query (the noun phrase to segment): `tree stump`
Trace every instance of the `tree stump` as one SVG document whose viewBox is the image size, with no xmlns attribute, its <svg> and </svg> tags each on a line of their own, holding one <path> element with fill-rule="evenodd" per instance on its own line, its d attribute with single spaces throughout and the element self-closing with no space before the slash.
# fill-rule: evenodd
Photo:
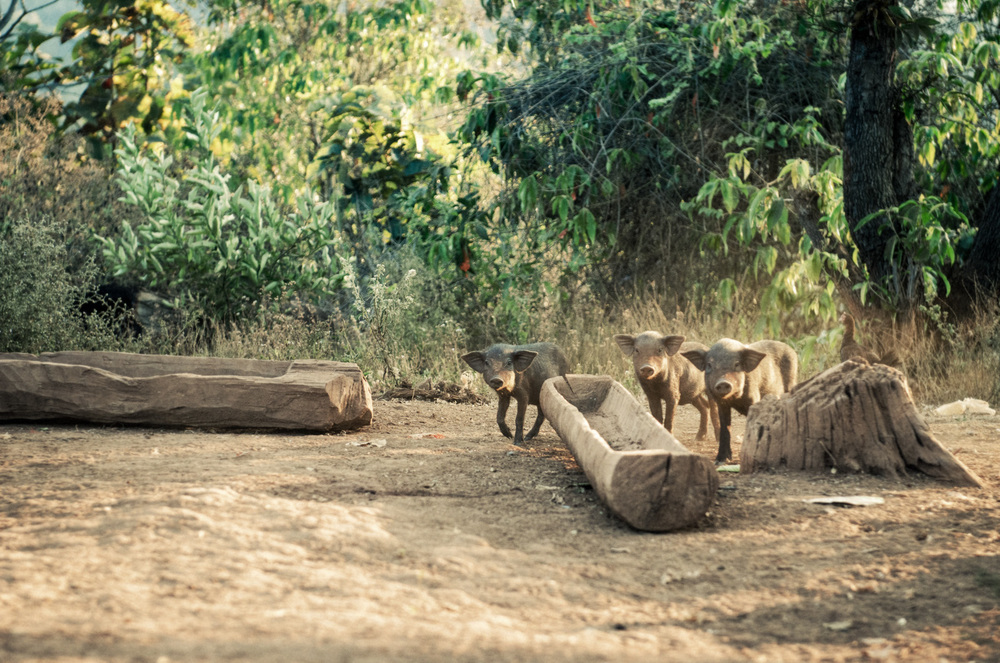
<svg viewBox="0 0 1000 663">
<path fill-rule="evenodd" d="M 893 368 L 860 360 L 849 360 L 797 385 L 784 398 L 766 398 L 750 408 L 740 457 L 742 473 L 750 473 L 764 469 L 823 470 L 862 472 L 894 477 L 911 470 L 960 485 L 984 487 L 983 480 L 941 446 L 917 411 L 903 373 Z"/>
<path fill-rule="evenodd" d="M 73 420 L 99 423 L 232 428 L 270 428 L 320 431 L 345 430 L 372 423 L 372 399 L 369 387 L 356 364 L 316 360 L 274 361 L 101 352 L 62 352 L 39 355 L 21 354 L 0 354 L 0 420 Z"/>
</svg>

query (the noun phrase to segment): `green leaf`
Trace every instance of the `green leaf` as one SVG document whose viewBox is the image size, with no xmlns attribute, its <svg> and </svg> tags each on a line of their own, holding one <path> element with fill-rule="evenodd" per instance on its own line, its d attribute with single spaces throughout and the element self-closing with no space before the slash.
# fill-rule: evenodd
<svg viewBox="0 0 1000 663">
<path fill-rule="evenodd" d="M 570 200 L 568 196 L 563 195 L 552 198 L 552 211 L 558 216 L 562 222 L 566 222 L 568 217 L 570 206 Z"/>
<path fill-rule="evenodd" d="M 772 231 L 777 232 L 779 228 L 787 227 L 788 223 L 788 211 L 782 198 L 778 197 L 773 200 L 768 213 L 767 226 Z M 786 244 L 790 241 L 790 235 L 787 240 L 783 239 L 782 242 Z"/>
<path fill-rule="evenodd" d="M 537 206 L 538 186 L 537 181 L 533 175 L 522 180 L 518 190 L 518 197 L 522 214 L 531 214 Z"/>
<path fill-rule="evenodd" d="M 719 180 L 719 188 L 721 192 L 724 206 L 728 213 L 732 213 L 739 203 L 740 195 L 739 189 L 730 180 Z"/>
<path fill-rule="evenodd" d="M 823 258 L 821 253 L 813 251 L 804 261 L 805 273 L 810 282 L 815 283 L 819 282 L 823 273 Z"/>
</svg>

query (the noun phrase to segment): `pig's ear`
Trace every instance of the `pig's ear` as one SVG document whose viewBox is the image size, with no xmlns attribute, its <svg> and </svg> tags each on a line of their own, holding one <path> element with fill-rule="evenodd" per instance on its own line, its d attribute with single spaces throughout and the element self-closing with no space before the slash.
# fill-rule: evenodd
<svg viewBox="0 0 1000 663">
<path fill-rule="evenodd" d="M 634 343 L 635 337 L 627 334 L 616 334 L 613 338 L 622 351 L 627 356 L 631 356 L 634 351 Z"/>
<path fill-rule="evenodd" d="M 687 359 L 699 370 L 704 371 L 705 369 L 707 352 L 704 350 L 691 350 L 680 353 Z"/>
<path fill-rule="evenodd" d="M 741 365 L 746 372 L 752 372 L 766 356 L 766 353 L 748 348 L 744 348 L 740 353 L 740 361 Z"/>
<path fill-rule="evenodd" d="M 667 336 L 661 339 L 661 343 L 665 349 L 668 356 L 673 356 L 679 351 L 681 344 L 685 341 L 685 336 L 673 335 L 671 336 Z"/>
<path fill-rule="evenodd" d="M 534 351 L 524 350 L 513 352 L 512 358 L 514 367 L 517 372 L 523 372 L 531 365 L 538 353 Z"/>
<path fill-rule="evenodd" d="M 482 352 L 477 351 L 475 352 L 471 352 L 461 357 L 472 369 L 480 373 L 484 373 L 488 367 Z"/>
</svg>

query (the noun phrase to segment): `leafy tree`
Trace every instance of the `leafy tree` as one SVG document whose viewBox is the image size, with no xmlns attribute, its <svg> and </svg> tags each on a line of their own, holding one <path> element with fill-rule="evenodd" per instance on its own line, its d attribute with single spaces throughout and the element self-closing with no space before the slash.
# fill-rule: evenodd
<svg viewBox="0 0 1000 663">
<path fill-rule="evenodd" d="M 40 1 L 31 5 L 19 0 L 6 0 L 0 3 L 0 86 L 7 90 L 22 90 L 34 88 L 45 80 L 45 72 L 53 68 L 52 64 L 45 59 L 39 50 L 40 46 L 51 37 L 38 29 L 35 25 L 24 20 L 31 14 L 54 4 L 56 0 Z"/>
<path fill-rule="evenodd" d="M 450 266 L 458 251 L 454 232 L 464 219 L 461 178 L 445 133 L 449 120 L 441 105 L 452 97 L 451 83 L 461 60 L 475 54 L 476 38 L 464 32 L 457 6 L 408 0 L 385 3 L 314 3 L 297 0 L 270 1 L 263 12 L 242 11 L 242 5 L 218 3 L 204 52 L 184 65 L 191 81 L 209 84 L 230 129 L 219 137 L 233 155 L 231 165 L 239 178 L 265 180 L 286 200 L 309 188 L 335 204 L 337 224 L 352 247 L 362 277 L 371 273 L 373 260 L 389 244 L 414 240 L 433 263 Z"/>
<path fill-rule="evenodd" d="M 982 256 L 1000 251 L 998 199 L 982 209 L 982 193 L 992 188 L 992 198 L 997 199 L 1000 191 L 995 185 L 1000 154 L 996 109 L 1000 96 L 1000 44 L 997 40 L 996 3 L 959 3 L 978 12 L 973 16 L 960 17 L 934 32 L 937 22 L 925 15 L 915 17 L 903 6 L 893 0 L 860 0 L 852 6 L 850 53 L 847 73 L 844 198 L 846 216 L 863 263 L 875 284 L 886 287 L 893 302 L 913 305 L 927 295 L 937 295 L 939 281 L 950 291 L 944 264 L 928 265 L 928 257 L 954 264 L 959 241 L 965 238 L 966 219 L 983 214 L 964 273 L 972 282 L 984 278 L 997 291 L 995 260 L 983 261 Z M 930 170 L 923 179 L 946 197 L 954 181 L 972 198 L 942 200 L 919 191 L 915 178 L 917 171 L 913 126 L 919 132 L 920 162 Z M 955 227 L 927 225 L 924 211 L 929 201 L 938 215 L 958 220 L 958 231 L 952 238 L 942 237 Z M 908 61 L 896 66 L 902 44 L 924 38 Z M 988 165 L 978 173 L 964 163 L 968 158 Z M 950 159 L 936 159 L 939 148 L 952 154 Z M 913 288 L 914 281 L 925 287 Z"/>
<path fill-rule="evenodd" d="M 207 106 L 207 92 L 201 90 L 194 92 L 182 127 L 193 143 L 188 150 L 176 155 L 184 166 L 180 177 L 175 176 L 174 155 L 142 149 L 134 123 L 127 126 L 119 136 L 122 145 L 118 152 L 118 179 L 127 203 L 139 209 L 140 219 L 136 225 L 125 224 L 117 236 L 101 238 L 104 256 L 116 277 L 125 277 L 168 295 L 170 304 L 197 316 L 204 323 L 214 322 L 226 326 L 257 307 L 265 295 L 277 302 L 286 288 L 304 299 L 329 296 L 336 291 L 343 277 L 336 257 L 341 240 L 331 221 L 332 208 L 307 196 L 300 197 L 292 211 L 281 210 L 268 187 L 251 180 L 244 185 L 234 185 L 222 170 L 211 148 L 222 130 L 218 114 Z"/>
<path fill-rule="evenodd" d="M 646 279 L 686 294 L 673 301 L 702 293 L 729 307 L 737 297 L 758 297 L 762 331 L 812 315 L 834 316 L 836 289 L 848 304 L 876 293 L 881 306 L 907 308 L 949 291 L 951 276 L 973 243 L 973 219 L 997 179 L 997 152 L 995 3 L 962 3 L 962 8 L 979 12 L 947 19 L 928 10 L 916 15 L 892 2 L 839 2 L 682 4 L 678 10 L 664 10 L 650 3 L 539 2 L 519 3 L 508 15 L 506 3 L 484 2 L 491 15 L 501 19 L 500 48 L 531 46 L 532 68 L 526 77 L 514 81 L 470 73 L 460 79 L 459 92 L 473 92 L 478 101 L 465 124 L 466 139 L 507 179 L 507 193 L 498 199 L 500 218 L 544 234 L 582 258 L 568 265 L 586 265 L 590 280 L 614 292 Z M 878 100 L 879 111 L 856 105 L 861 98 Z M 885 20 L 885 26 L 865 28 L 865 21 Z M 869 171 L 880 155 L 882 171 Z"/>
<path fill-rule="evenodd" d="M 589 275 L 590 282 L 612 294 L 656 284 L 681 305 L 692 298 L 719 297 L 727 304 L 736 290 L 732 278 L 742 278 L 745 253 L 730 250 L 730 242 L 762 240 L 752 258 L 752 270 L 765 274 L 790 261 L 797 250 L 788 221 L 788 208 L 774 184 L 800 179 L 801 166 L 784 167 L 794 153 L 825 164 L 835 155 L 839 117 L 831 89 L 830 61 L 824 52 L 810 60 L 802 56 L 810 45 L 794 20 L 769 21 L 696 5 L 684 13 L 656 9 L 644 4 L 626 7 L 615 4 L 577 12 L 581 21 L 559 38 L 557 58 L 540 58 L 530 77 L 510 84 L 494 76 L 468 76 L 463 88 L 475 89 L 484 103 L 470 112 L 464 134 L 510 181 L 510 194 L 499 198 L 500 217 L 531 228 L 530 235 L 547 237 L 570 254 L 566 267 Z M 721 276 L 731 275 L 718 290 L 710 284 Z"/>
<path fill-rule="evenodd" d="M 85 87 L 78 100 L 66 105 L 63 121 L 66 127 L 77 127 L 80 133 L 89 137 L 93 154 L 100 156 L 109 155 L 113 147 L 111 140 L 117 130 L 132 120 L 140 121 L 147 134 L 153 131 L 174 95 L 169 82 L 173 65 L 181 61 L 193 44 L 194 35 L 190 18 L 163 0 L 81 0 L 81 10 L 66 13 L 59 21 L 57 29 L 63 42 L 78 38 L 73 48 L 73 61 L 57 73 L 64 83 L 83 83 Z"/>
</svg>

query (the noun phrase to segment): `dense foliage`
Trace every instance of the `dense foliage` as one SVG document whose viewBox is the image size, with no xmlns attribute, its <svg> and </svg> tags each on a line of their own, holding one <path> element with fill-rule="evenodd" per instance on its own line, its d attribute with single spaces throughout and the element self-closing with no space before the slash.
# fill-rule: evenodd
<svg viewBox="0 0 1000 663">
<path fill-rule="evenodd" d="M 938 2 L 820 0 L 694 3 L 483 0 L 485 15 L 471 16 L 463 4 L 407 0 L 349 3 L 215 0 L 195 22 L 184 7 L 157 0 L 84 1 L 60 21 L 55 39 L 75 39 L 72 63 L 57 67 L 42 55 L 46 36 L 16 20 L 20 5 L 0 0 L 0 81 L 7 92 L 38 101 L 52 87 L 78 83 L 82 90 L 60 107 L 38 107 L 53 122 L 53 140 L 84 136 L 78 162 L 93 158 L 113 171 L 125 211 L 109 224 L 107 206 L 92 216 L 73 211 L 73 228 L 89 228 L 88 248 L 105 278 L 153 289 L 174 307 L 210 326 L 235 330 L 256 311 L 286 312 L 291 295 L 339 334 L 367 336 L 385 350 L 377 359 L 387 376 L 426 361 L 388 337 L 390 326 L 414 339 L 462 333 L 474 344 L 497 337 L 523 342 L 559 326 L 561 314 L 581 304 L 619 315 L 622 301 L 641 301 L 664 312 L 693 311 L 746 324 L 746 335 L 794 337 L 807 352 L 843 307 L 913 313 L 922 307 L 940 327 L 958 284 L 975 283 L 976 254 L 990 254 L 991 200 L 1000 172 L 1000 2 L 961 0 L 950 13 Z M 863 171 L 852 110 L 860 83 L 852 68 L 858 40 L 866 34 L 889 56 L 883 94 L 896 178 L 874 206 L 855 206 L 849 176 Z M 403 329 L 399 308 L 423 312 L 428 323 Z"/>
<path fill-rule="evenodd" d="M 481 75 L 463 81 L 483 102 L 467 119 L 464 136 L 506 177 L 508 193 L 496 200 L 504 218 L 546 234 L 582 258 L 569 261 L 569 269 L 585 266 L 602 286 L 618 293 L 651 281 L 676 292 L 675 302 L 711 293 L 727 308 L 736 297 L 751 298 L 763 313 L 761 329 L 773 333 L 792 319 L 835 315 L 835 286 L 841 286 L 840 300 L 856 291 L 864 302 L 876 291 L 880 305 L 903 309 L 949 293 L 949 276 L 971 244 L 974 226 L 998 175 L 997 54 L 996 3 L 961 3 L 968 15 L 939 14 L 926 6 L 918 16 L 897 5 L 886 9 L 903 42 L 895 82 L 919 159 L 913 168 L 919 189 L 898 205 L 898 223 L 888 244 L 891 279 L 870 280 L 843 209 L 844 105 L 848 23 L 853 2 L 687 4 L 670 11 L 645 3 L 519 3 L 509 17 L 504 3 L 486 4 L 501 23 L 502 44 L 516 51 L 529 42 L 535 55 L 530 75 L 516 80 Z"/>
<path fill-rule="evenodd" d="M 291 211 L 281 212 L 268 187 L 250 179 L 245 185 L 233 186 L 231 177 L 223 173 L 210 148 L 221 131 L 218 116 L 205 107 L 207 93 L 201 90 L 194 93 L 182 127 L 193 143 L 190 150 L 180 155 L 185 168 L 180 177 L 173 175 L 174 156 L 161 153 L 149 156 L 137 143 L 134 125 L 127 126 L 119 135 L 118 178 L 126 203 L 139 208 L 141 220 L 134 227 L 126 223 L 115 237 L 100 237 L 104 257 L 114 276 L 134 275 L 144 286 L 173 295 L 169 305 L 226 325 L 260 305 L 259 298 L 264 295 L 275 296 L 284 290 L 292 290 L 304 298 L 333 295 L 341 278 L 336 258 L 340 244 L 329 204 L 301 196 Z"/>
</svg>

